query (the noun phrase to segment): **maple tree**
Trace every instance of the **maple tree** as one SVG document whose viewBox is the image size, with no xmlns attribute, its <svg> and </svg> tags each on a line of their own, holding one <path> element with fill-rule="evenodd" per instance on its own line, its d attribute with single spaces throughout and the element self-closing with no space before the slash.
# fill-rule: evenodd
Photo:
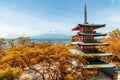
<svg viewBox="0 0 120 80">
<path fill-rule="evenodd" d="M 22 72 L 21 68 L 8 68 L 4 69 L 1 69 L 0 72 L 0 80 L 11 80 L 18 79 Z"/>
<path fill-rule="evenodd" d="M 9 39 L 8 41 L 9 47 L 13 47 L 14 45 L 14 43 L 15 39 Z"/>
<path fill-rule="evenodd" d="M 107 53 L 112 53 L 112 59 L 111 59 L 114 63 L 115 64 L 119 67 L 120 61 L 119 63 L 120 59 L 120 53 L 119 55 L 120 51 L 120 47 L 119 49 L 120 45 L 120 30 L 118 29 L 114 30 L 113 31 L 109 33 L 109 37 L 108 38 L 104 38 L 100 40 L 103 42 L 107 42 L 110 44 L 107 46 L 99 46 L 97 47 L 100 51 L 109 52 Z"/>
<path fill-rule="evenodd" d="M 15 68 L 18 67 L 22 69 L 29 67 L 29 69 L 36 71 L 43 80 L 49 79 L 48 78 L 52 80 L 56 79 L 65 80 L 70 78 L 76 80 L 82 77 L 81 68 L 81 64 L 85 63 L 85 60 L 78 54 L 73 54 L 69 53 L 68 49 L 73 48 L 76 46 L 62 44 L 56 45 L 49 43 L 42 43 L 38 44 L 32 43 L 32 46 L 18 45 L 11 47 L 10 47 L 3 52 L 5 52 L 4 55 L 1 59 L 0 63 L 0 67 L 1 69 L 5 69 L 9 67 Z M 40 66 L 40 70 L 39 70 L 34 67 L 37 64 L 41 65 Z M 74 66 L 72 63 L 72 61 L 76 61 L 77 66 Z M 72 75 L 71 77 L 69 76 Z M 7 67 L 4 67 L 5 66 Z M 47 77 L 48 76 L 50 77 Z"/>
<path fill-rule="evenodd" d="M 30 38 L 28 37 L 19 37 L 15 39 L 15 40 L 17 44 L 15 45 L 27 45 L 25 46 L 29 45 L 30 41 Z"/>
</svg>

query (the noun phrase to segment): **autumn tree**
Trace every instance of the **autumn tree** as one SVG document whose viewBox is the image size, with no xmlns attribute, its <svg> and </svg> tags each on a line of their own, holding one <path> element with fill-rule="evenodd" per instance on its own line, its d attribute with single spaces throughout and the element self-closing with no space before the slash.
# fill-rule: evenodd
<svg viewBox="0 0 120 80">
<path fill-rule="evenodd" d="M 113 62 L 117 63 L 115 62 L 119 63 L 120 59 L 120 53 L 119 55 L 120 51 L 120 47 L 119 49 L 120 45 L 120 30 L 118 29 L 114 30 L 113 31 L 109 33 L 109 37 L 108 38 L 104 38 L 100 40 L 103 42 L 108 42 L 109 44 L 109 46 L 102 46 L 100 47 L 99 45 L 98 49 L 105 52 L 111 53 L 114 55 L 112 56 Z"/>
<path fill-rule="evenodd" d="M 4 48 L 6 43 L 5 40 L 6 39 L 0 38 L 0 49 L 3 49 Z"/>
<path fill-rule="evenodd" d="M 118 40 L 120 39 L 120 30 L 118 29 L 114 30 L 113 31 L 109 33 L 109 36 L 112 38 L 114 38 Z"/>
<path fill-rule="evenodd" d="M 7 68 L 5 69 L 1 69 L 0 72 L 0 80 L 13 80 L 17 79 L 18 80 L 20 75 L 21 75 L 22 71 L 21 68 Z"/>
<path fill-rule="evenodd" d="M 9 47 L 13 47 L 15 43 L 14 44 L 15 39 L 9 39 L 8 41 Z"/>
<path fill-rule="evenodd" d="M 50 43 L 39 43 L 41 44 L 36 44 L 33 46 L 32 47 L 28 46 L 20 45 L 8 48 L 9 49 L 5 50 L 5 56 L 1 58 L 0 65 L 1 63 L 0 68 L 3 69 L 8 67 L 12 67 L 14 68 L 19 67 L 23 69 L 27 67 L 32 70 L 39 74 L 39 77 L 43 80 L 49 79 L 52 80 L 65 80 L 70 78 L 76 80 L 82 78 L 81 64 L 84 64 L 85 62 L 85 61 L 81 56 L 80 54 L 73 54 L 69 53 L 68 49 L 74 47 L 74 46 L 67 45 L 67 46 L 64 44 L 55 45 Z M 40 65 L 39 69 L 33 66 L 37 65 L 35 64 Z M 72 62 L 75 61 L 77 65 L 78 66 L 73 65 Z M 4 67 L 5 66 L 7 67 Z"/>
<path fill-rule="evenodd" d="M 28 37 L 20 37 L 16 38 L 16 41 L 17 45 L 27 45 L 25 46 L 29 45 L 30 41 L 30 38 Z"/>
</svg>

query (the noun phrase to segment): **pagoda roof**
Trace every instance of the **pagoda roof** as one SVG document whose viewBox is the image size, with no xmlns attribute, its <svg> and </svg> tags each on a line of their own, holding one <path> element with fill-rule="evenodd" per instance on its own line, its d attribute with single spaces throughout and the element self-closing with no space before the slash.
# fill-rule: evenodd
<svg viewBox="0 0 120 80">
<path fill-rule="evenodd" d="M 83 65 L 82 67 L 85 68 L 103 68 L 113 67 L 117 66 L 111 63 L 108 63 L 100 60 L 96 60 L 94 61 L 88 61 L 88 64 Z M 73 54 L 82 54 L 82 56 L 93 56 L 91 57 L 96 56 L 111 56 L 113 54 L 107 53 L 90 53 L 88 54 L 87 52 L 87 54 L 77 49 L 69 49 L 69 53 L 70 52 Z"/>
<path fill-rule="evenodd" d="M 84 52 L 77 49 L 69 49 L 69 53 L 70 52 L 73 54 L 83 54 L 83 56 L 112 56 L 112 54 L 110 53 L 101 52 L 99 51 L 100 52 L 87 53 Z"/>
<path fill-rule="evenodd" d="M 108 34 L 96 33 L 85 33 L 79 32 L 81 33 L 77 33 L 80 35 L 87 36 L 93 36 L 91 35 L 96 36 L 106 36 Z"/>
<path fill-rule="evenodd" d="M 96 27 L 98 26 L 99 27 L 105 26 L 107 24 L 77 24 L 80 26 L 91 27 L 91 26 Z"/>
<path fill-rule="evenodd" d="M 83 27 L 93 27 L 93 29 L 102 28 L 100 27 L 105 27 L 106 24 L 79 24 L 74 28 L 71 30 L 78 30 Z"/>
<path fill-rule="evenodd" d="M 75 42 L 71 42 L 71 44 L 75 44 L 86 45 L 90 46 L 91 45 L 99 45 L 97 46 L 109 45 L 109 43 L 103 42 L 95 42 L 91 43 L 85 42 L 77 41 Z"/>
</svg>

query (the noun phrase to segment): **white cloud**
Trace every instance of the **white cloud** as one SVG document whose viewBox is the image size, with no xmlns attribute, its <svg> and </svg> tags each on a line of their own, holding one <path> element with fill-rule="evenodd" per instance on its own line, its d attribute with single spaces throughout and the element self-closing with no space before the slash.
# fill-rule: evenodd
<svg viewBox="0 0 120 80">
<path fill-rule="evenodd" d="M 117 16 L 109 17 L 107 18 L 106 16 L 105 20 L 104 18 L 102 22 L 106 23 L 107 25 L 106 31 L 109 32 L 110 32 L 118 28 L 119 30 L 120 28 L 120 16 L 119 15 Z"/>
<path fill-rule="evenodd" d="M 96 20 L 95 23 L 107 24 L 106 25 L 106 27 L 98 29 L 96 30 L 101 33 L 102 32 L 103 33 L 107 33 L 112 31 L 116 29 L 120 29 L 120 15 L 114 15 L 108 16 L 106 15 L 108 14 L 105 14 L 101 16 L 105 16 L 107 17 L 101 18 L 98 19 L 100 20 Z"/>
<path fill-rule="evenodd" d="M 114 23 L 120 23 L 120 16 L 113 16 L 115 17 L 110 17 L 106 19 L 108 21 Z"/>
<path fill-rule="evenodd" d="M 49 21 L 49 20 L 38 17 L 36 17 L 32 15 L 21 13 L 17 11 L 9 9 L 4 8 L 0 8 L 0 36 L 3 37 L 11 37 L 12 34 L 12 37 L 15 37 L 24 33 L 27 35 L 33 35 L 45 33 L 51 31 L 53 29 L 57 30 L 62 33 L 65 33 L 70 31 L 71 29 L 69 24 L 64 22 L 64 23 L 57 22 L 53 21 Z"/>
</svg>

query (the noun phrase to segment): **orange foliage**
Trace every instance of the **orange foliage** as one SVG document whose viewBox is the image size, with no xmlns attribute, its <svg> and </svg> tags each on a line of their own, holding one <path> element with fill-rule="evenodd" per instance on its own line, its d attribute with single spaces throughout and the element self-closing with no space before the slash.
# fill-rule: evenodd
<svg viewBox="0 0 120 80">
<path fill-rule="evenodd" d="M 117 29 L 109 33 L 110 37 L 108 38 L 101 39 L 102 42 L 108 42 L 109 44 L 109 46 L 98 46 L 98 49 L 101 51 L 108 52 L 113 54 L 113 56 L 117 56 L 120 60 L 120 53 L 119 55 L 120 51 L 120 31 Z"/>
<path fill-rule="evenodd" d="M 0 63 L 0 68 L 3 69 L 7 68 L 8 67 L 18 67 L 22 69 L 26 68 L 24 67 L 29 67 L 31 69 L 39 73 L 42 77 L 44 79 L 46 74 L 49 74 L 51 80 L 52 79 L 56 79 L 58 78 L 62 80 L 76 80 L 80 79 L 82 74 L 77 74 L 80 73 L 81 73 L 81 64 L 85 63 L 85 60 L 78 54 L 73 54 L 69 53 L 68 49 L 74 48 L 76 47 L 72 45 L 68 45 L 62 44 L 56 45 L 49 43 L 42 43 L 38 44 L 34 43 L 31 43 L 30 46 L 20 45 L 9 47 L 8 49 L 4 50 L 4 56 L 2 56 Z M 31 66 L 38 64 L 42 67 L 41 68 L 42 72 L 40 71 Z M 72 61 L 76 61 L 78 65 L 76 66 L 75 67 L 72 63 Z M 75 68 L 78 67 L 80 68 Z M 4 67 L 5 66 L 7 67 Z M 77 75 L 74 75 L 75 74 Z"/>
</svg>

